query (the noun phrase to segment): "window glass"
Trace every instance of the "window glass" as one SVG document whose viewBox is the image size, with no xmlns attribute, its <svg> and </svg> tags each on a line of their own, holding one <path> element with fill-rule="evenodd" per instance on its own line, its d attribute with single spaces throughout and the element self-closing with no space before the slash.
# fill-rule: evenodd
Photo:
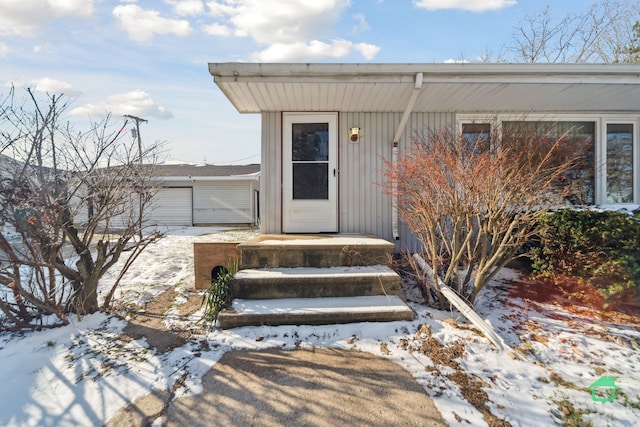
<svg viewBox="0 0 640 427">
<path fill-rule="evenodd" d="M 606 131 L 606 203 L 633 203 L 633 124 L 607 124 Z"/>
<path fill-rule="evenodd" d="M 503 143 L 521 144 L 528 149 L 537 147 L 541 147 L 540 156 L 544 155 L 558 140 L 560 144 L 558 161 L 563 161 L 570 158 L 575 165 L 572 171 L 563 178 L 562 185 L 573 184 L 571 192 L 567 197 L 569 202 L 577 205 L 594 204 L 595 200 L 595 122 L 587 122 L 570 121 L 562 122 L 531 121 L 506 121 L 502 123 Z"/>
<path fill-rule="evenodd" d="M 292 161 L 328 161 L 328 147 L 329 123 L 296 123 L 292 125 Z"/>
<path fill-rule="evenodd" d="M 491 126 L 489 123 L 466 123 L 462 125 L 462 137 L 467 141 L 470 146 L 475 146 L 480 151 L 484 151 L 488 150 L 490 146 Z"/>
<path fill-rule="evenodd" d="M 329 196 L 328 177 L 328 163 L 293 163 L 293 199 L 298 200 L 327 200 Z"/>
<path fill-rule="evenodd" d="M 293 190 L 293 200 L 327 200 L 329 196 L 329 123 L 293 123 L 292 128 L 292 158 Z"/>
</svg>

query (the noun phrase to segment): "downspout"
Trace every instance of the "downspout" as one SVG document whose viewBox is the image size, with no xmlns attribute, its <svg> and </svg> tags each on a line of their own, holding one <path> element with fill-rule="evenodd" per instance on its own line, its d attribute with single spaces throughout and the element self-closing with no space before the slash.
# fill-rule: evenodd
<svg viewBox="0 0 640 427">
<path fill-rule="evenodd" d="M 399 142 L 411 113 L 412 113 L 415 102 L 422 88 L 423 78 L 423 73 L 417 73 L 415 76 L 414 89 L 408 102 L 392 142 L 392 164 L 394 168 L 397 164 L 397 161 L 399 149 Z M 392 187 L 392 231 L 395 242 L 396 241 L 400 240 L 398 222 L 398 206 L 397 187 L 395 182 Z"/>
</svg>

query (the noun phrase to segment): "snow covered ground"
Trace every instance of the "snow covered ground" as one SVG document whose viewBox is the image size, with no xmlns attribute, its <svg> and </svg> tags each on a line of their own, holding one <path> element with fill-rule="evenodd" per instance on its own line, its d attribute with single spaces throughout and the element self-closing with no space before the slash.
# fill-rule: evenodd
<svg viewBox="0 0 640 427">
<path fill-rule="evenodd" d="M 415 291 L 408 287 L 404 296 L 417 314 L 412 322 L 370 323 L 318 326 L 249 327 L 225 331 L 214 329 L 196 335 L 185 345 L 163 354 L 156 353 L 144 340 L 123 339 L 124 320 L 102 313 L 71 320 L 71 324 L 62 328 L 22 334 L 0 334 L 0 383 L 4 392 L 0 409 L 0 426 L 84 426 L 101 425 L 128 403 L 154 389 L 166 389 L 180 383 L 176 396 L 199 393 L 202 377 L 227 350 L 278 347 L 287 349 L 319 347 L 349 349 L 368 352 L 387 358 L 406 368 L 425 389 L 450 425 L 481 426 L 502 419 L 515 426 L 569 425 L 634 426 L 640 423 L 640 330 L 637 317 L 627 317 L 626 323 L 606 320 L 587 310 L 568 310 L 552 303 L 536 302 L 509 294 L 517 275 L 508 269 L 481 294 L 476 309 L 515 351 L 499 352 L 458 314 L 426 308 Z M 175 305 L 179 305 L 192 291 L 193 281 L 192 243 L 197 235 L 216 233 L 215 239 L 232 240 L 252 236 L 250 231 L 233 231 L 210 228 L 188 228 L 167 231 L 167 236 L 144 252 L 125 278 L 116 299 L 121 306 L 142 304 L 172 286 L 178 290 Z M 602 376 L 613 377 L 618 388 L 613 402 L 595 402 L 588 387 Z M 186 321 L 172 315 L 173 307 L 165 320 L 175 326 L 198 329 L 199 312 Z M 114 277 L 106 277 L 101 284 L 106 290 Z"/>
</svg>

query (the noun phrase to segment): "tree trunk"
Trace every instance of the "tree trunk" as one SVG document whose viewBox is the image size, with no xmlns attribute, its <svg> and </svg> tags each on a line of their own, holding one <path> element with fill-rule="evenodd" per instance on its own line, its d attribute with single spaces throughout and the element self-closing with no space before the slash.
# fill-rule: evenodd
<svg viewBox="0 0 640 427">
<path fill-rule="evenodd" d="M 98 297 L 97 293 L 98 279 L 88 278 L 85 282 L 78 286 L 78 290 L 71 302 L 71 310 L 82 315 L 95 313 L 99 310 Z"/>
</svg>

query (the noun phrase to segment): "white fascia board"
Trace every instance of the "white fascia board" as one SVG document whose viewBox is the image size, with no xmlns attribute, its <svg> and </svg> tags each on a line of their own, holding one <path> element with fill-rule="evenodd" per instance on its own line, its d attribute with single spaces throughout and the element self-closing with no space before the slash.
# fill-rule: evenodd
<svg viewBox="0 0 640 427">
<path fill-rule="evenodd" d="M 414 84 L 416 74 L 423 73 L 424 83 L 435 82 L 528 82 L 532 83 L 571 82 L 629 84 L 640 84 L 640 64 L 509 64 L 505 63 L 495 64 L 379 64 L 364 63 L 358 64 L 244 63 L 209 63 L 209 70 L 216 82 L 238 82 L 259 81 L 288 82 L 303 81 L 326 82 L 338 81 L 343 82 L 374 82 L 407 83 Z"/>
</svg>

